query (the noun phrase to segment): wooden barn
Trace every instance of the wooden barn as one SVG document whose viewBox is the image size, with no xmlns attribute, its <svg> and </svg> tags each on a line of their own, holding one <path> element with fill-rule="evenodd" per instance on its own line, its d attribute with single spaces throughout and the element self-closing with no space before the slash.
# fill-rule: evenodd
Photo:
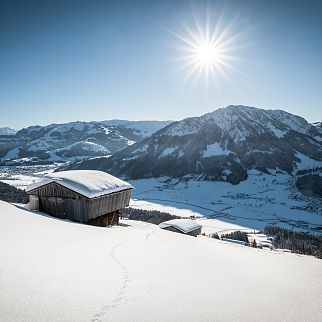
<svg viewBox="0 0 322 322">
<path fill-rule="evenodd" d="M 195 221 L 196 220 L 188 219 L 175 219 L 160 223 L 159 226 L 162 230 L 163 229 L 179 233 L 188 235 L 195 236 L 195 237 L 201 233 L 202 226 Z"/>
<path fill-rule="evenodd" d="M 105 172 L 89 170 L 74 170 L 54 173 L 47 176 L 42 180 L 27 187 L 26 190 L 30 197 L 29 205 L 31 210 L 35 210 L 49 214 L 62 219 L 68 219 L 72 221 L 100 226 L 117 225 L 119 221 L 119 211 L 129 205 L 130 197 L 133 186 Z"/>
</svg>

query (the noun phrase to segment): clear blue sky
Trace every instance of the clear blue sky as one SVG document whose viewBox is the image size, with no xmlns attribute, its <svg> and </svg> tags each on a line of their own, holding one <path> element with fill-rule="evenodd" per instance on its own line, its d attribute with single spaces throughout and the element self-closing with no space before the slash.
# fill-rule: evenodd
<svg viewBox="0 0 322 322">
<path fill-rule="evenodd" d="M 142 119 L 177 120 L 190 116 L 198 116 L 223 106 L 238 104 L 274 109 L 279 108 L 304 117 L 309 121 L 322 121 L 322 1 L 251 0 L 239 1 L 121 1 L 32 1 L 1 0 L 0 5 L 0 126 L 9 126 L 17 128 L 38 124 L 45 124 L 78 120 L 99 120 L 116 118 L 138 120 Z M 237 59 L 230 64 L 241 73 L 226 69 L 228 79 L 219 75 L 216 82 L 211 79 L 207 88 L 203 80 L 193 77 L 183 84 L 186 71 L 177 72 L 183 63 L 175 60 L 182 54 L 177 48 L 183 43 L 168 30 L 184 35 L 183 23 L 194 30 L 193 12 L 201 23 L 206 19 L 206 8 L 213 26 L 221 12 L 223 16 L 222 28 L 234 22 L 229 32 L 236 35 L 236 47 L 232 52 Z"/>
</svg>

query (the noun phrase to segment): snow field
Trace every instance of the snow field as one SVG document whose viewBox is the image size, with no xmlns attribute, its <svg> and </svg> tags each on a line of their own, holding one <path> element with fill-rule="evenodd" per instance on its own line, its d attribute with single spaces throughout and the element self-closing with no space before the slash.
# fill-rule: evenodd
<svg viewBox="0 0 322 322">
<path fill-rule="evenodd" d="M 100 228 L 65 222 L 19 209 L 12 205 L 0 201 L 0 312 L 2 321 L 228 321 L 322 321 L 322 261 L 312 257 L 278 253 L 267 250 L 254 249 L 203 237 L 196 238 L 161 230 L 155 225 L 125 220 L 122 227 Z"/>
<path fill-rule="evenodd" d="M 163 211 L 181 217 L 188 217 L 192 216 L 199 217 L 206 216 L 212 219 L 206 223 L 208 227 L 206 234 L 228 229 L 240 229 L 261 230 L 267 225 L 276 225 L 291 229 L 314 232 L 316 227 L 322 226 L 322 208 L 316 203 L 316 212 L 306 210 L 306 205 L 312 201 L 294 190 L 294 184 L 291 177 L 286 174 L 263 174 L 255 170 L 251 170 L 248 179 L 236 185 L 224 182 L 196 181 L 192 180 L 185 182 L 167 178 L 133 180 L 129 182 L 136 188 L 133 192 L 130 207 L 141 209 Z M 214 226 L 213 230 L 208 228 Z"/>
</svg>

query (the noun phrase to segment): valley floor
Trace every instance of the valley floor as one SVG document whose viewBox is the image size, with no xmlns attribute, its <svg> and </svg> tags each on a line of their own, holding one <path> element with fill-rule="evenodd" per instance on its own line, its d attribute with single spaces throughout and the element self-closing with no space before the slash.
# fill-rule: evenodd
<svg viewBox="0 0 322 322">
<path fill-rule="evenodd" d="M 204 237 L 196 238 L 161 230 L 157 226 L 133 221 L 123 221 L 123 226 L 108 228 L 100 228 L 62 221 L 24 210 L 0 201 L 0 321 L 188 321 L 322 321 L 322 261 L 312 257 L 255 249 Z"/>
<path fill-rule="evenodd" d="M 207 228 L 203 229 L 205 233 L 220 232 L 227 230 L 261 230 L 267 225 L 274 225 L 305 232 L 322 233 L 322 203 L 320 198 L 307 197 L 298 192 L 294 185 L 294 178 L 286 174 L 266 174 L 253 170 L 249 172 L 249 178 L 237 185 L 224 182 L 217 182 L 189 180 L 185 182 L 176 179 L 162 178 L 134 180 L 130 182 L 135 188 L 132 195 L 131 207 L 142 209 L 163 211 L 182 217 L 205 217 L 212 218 L 207 221 Z"/>
<path fill-rule="evenodd" d="M 236 230 L 250 231 L 261 230 L 267 225 L 275 225 L 302 232 L 322 233 L 322 205 L 321 198 L 317 198 L 305 196 L 298 191 L 295 186 L 295 178 L 287 174 L 272 170 L 272 174 L 265 174 L 251 169 L 248 173 L 248 179 L 236 185 L 224 182 L 198 181 L 194 180 L 181 181 L 164 177 L 129 181 L 136 188 L 132 193 L 131 207 L 141 209 L 158 210 L 182 217 L 188 217 L 193 216 L 202 218 L 206 216 L 208 220 L 203 219 L 199 222 L 204 226 L 203 230 L 204 234 L 219 233 L 225 233 Z M 38 166 L 0 166 L 0 180 L 21 189 L 34 182 L 39 180 L 45 175 L 54 171 L 58 165 L 42 165 Z"/>
</svg>

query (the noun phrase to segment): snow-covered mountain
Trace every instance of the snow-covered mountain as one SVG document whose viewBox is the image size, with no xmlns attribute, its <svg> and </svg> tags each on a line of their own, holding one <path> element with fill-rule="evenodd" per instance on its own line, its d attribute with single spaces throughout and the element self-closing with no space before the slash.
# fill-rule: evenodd
<svg viewBox="0 0 322 322">
<path fill-rule="evenodd" d="M 85 159 L 89 157 L 106 156 L 143 139 L 170 123 L 169 121 L 114 121 L 92 122 L 74 122 L 62 124 L 53 124 L 46 126 L 32 126 L 21 130 L 15 133 L 0 137 L 0 156 L 2 163 L 31 163 L 65 161 Z"/>
<path fill-rule="evenodd" d="M 293 173 L 294 170 L 300 170 L 312 167 L 322 167 L 322 133 L 317 126 L 312 125 L 304 119 L 281 110 L 265 110 L 252 107 L 240 106 L 229 106 L 198 117 L 188 118 L 178 122 L 174 122 L 142 141 L 118 152 L 107 159 L 86 160 L 70 166 L 79 169 L 97 169 L 110 172 L 115 175 L 128 177 L 133 179 L 163 176 L 180 177 L 188 175 L 197 176 L 201 179 L 219 180 L 237 183 L 247 178 L 247 170 L 254 169 L 266 172 L 272 169 Z"/>
<path fill-rule="evenodd" d="M 172 121 L 135 121 L 121 120 L 117 120 L 113 119 L 115 120 L 108 120 L 100 122 L 108 126 L 114 126 L 124 129 L 132 129 L 136 135 L 143 136 L 141 137 L 146 137 L 151 136 L 151 135 L 167 125 L 168 125 L 172 123 Z"/>
<path fill-rule="evenodd" d="M 316 122 L 311 124 L 316 127 L 319 132 L 322 133 L 322 122 Z"/>
<path fill-rule="evenodd" d="M 9 135 L 13 135 L 18 131 L 16 130 L 15 130 L 9 127 L 1 127 L 0 130 L 0 136 L 7 135 L 5 136 Z"/>
</svg>

